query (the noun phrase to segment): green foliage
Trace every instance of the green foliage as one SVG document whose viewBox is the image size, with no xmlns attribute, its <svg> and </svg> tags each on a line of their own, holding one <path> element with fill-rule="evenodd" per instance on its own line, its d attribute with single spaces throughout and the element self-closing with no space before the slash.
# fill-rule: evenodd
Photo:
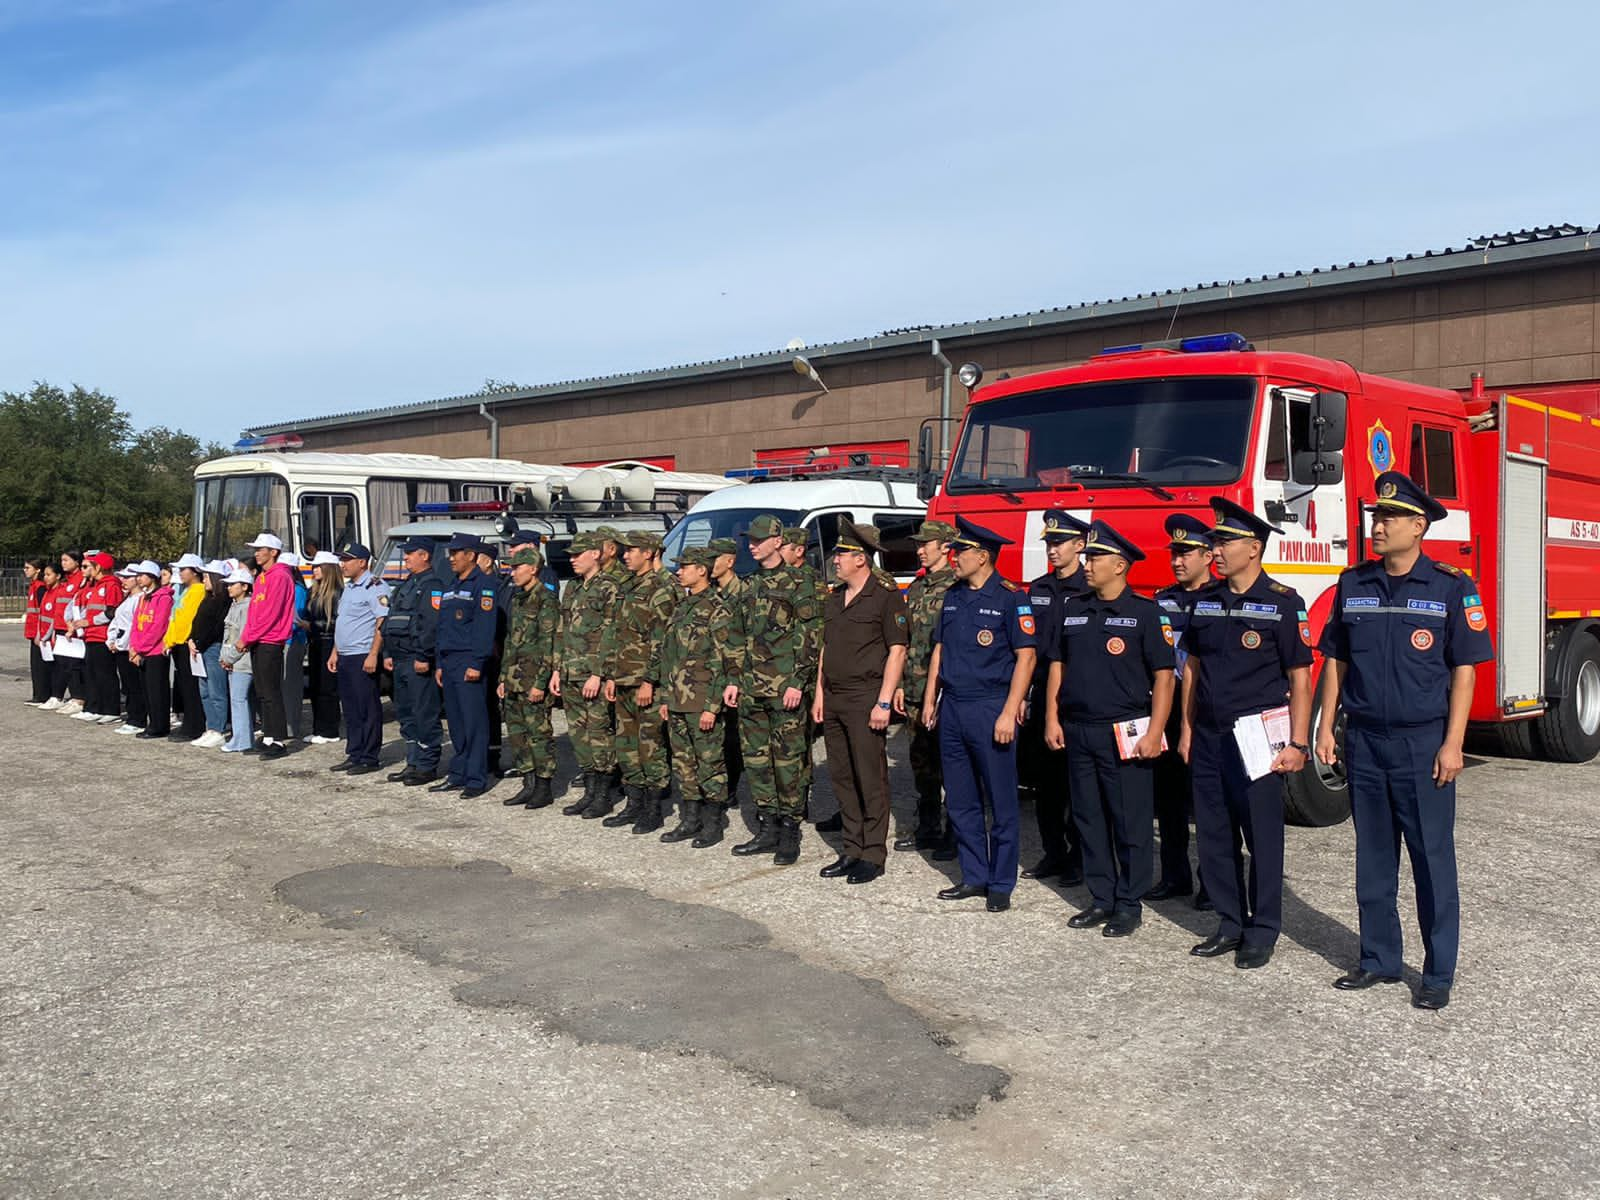
<svg viewBox="0 0 1600 1200">
<path fill-rule="evenodd" d="M 74 385 L 69 391 L 41 382 L 26 392 L 0 392 L 0 554 L 53 556 L 66 548 L 101 548 L 123 557 L 176 557 L 186 546 L 194 467 L 220 449 L 202 446 L 193 436 L 158 426 L 138 433 L 112 397 Z"/>
</svg>

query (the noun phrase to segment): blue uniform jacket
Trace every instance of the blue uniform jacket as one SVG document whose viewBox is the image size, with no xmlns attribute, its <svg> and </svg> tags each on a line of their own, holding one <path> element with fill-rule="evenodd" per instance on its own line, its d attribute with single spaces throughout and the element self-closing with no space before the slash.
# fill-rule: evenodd
<svg viewBox="0 0 1600 1200">
<path fill-rule="evenodd" d="M 493 654 L 498 620 L 498 587 L 495 579 L 475 567 L 467 577 L 449 579 L 440 594 L 439 615 L 436 633 L 436 657 L 450 656 L 464 660 L 467 666 L 481 671 Z"/>
<path fill-rule="evenodd" d="M 981 588 L 973 589 L 960 580 L 947 591 L 933 640 L 942 649 L 938 684 L 955 699 L 1003 696 L 1009 691 L 1018 650 L 1036 649 L 1036 630 L 1029 593 L 994 573 Z"/>
<path fill-rule="evenodd" d="M 1339 577 L 1333 608 L 1318 647 L 1325 656 L 1349 664 L 1340 696 L 1349 723 L 1366 727 L 1401 727 L 1434 723 L 1447 717 L 1450 676 L 1455 667 L 1489 661 L 1493 654 L 1481 598 L 1473 581 L 1456 568 L 1421 556 L 1407 575 L 1389 576 L 1380 559 L 1353 566 Z"/>
<path fill-rule="evenodd" d="M 1112 723 L 1151 714 L 1153 685 L 1157 671 L 1174 669 L 1173 635 L 1168 617 L 1155 602 L 1128 590 L 1110 602 L 1093 595 L 1069 599 L 1060 615 L 1061 628 L 1049 657 L 1063 662 L 1058 714 L 1063 721 Z"/>
<path fill-rule="evenodd" d="M 1228 729 L 1240 717 L 1285 705 L 1288 695 L 1287 672 L 1312 663 L 1308 617 L 1302 597 L 1294 590 L 1262 573 L 1249 589 L 1237 596 L 1222 579 L 1197 592 L 1184 642 L 1191 658 L 1202 664 L 1192 716 L 1196 725 L 1212 729 Z"/>
</svg>

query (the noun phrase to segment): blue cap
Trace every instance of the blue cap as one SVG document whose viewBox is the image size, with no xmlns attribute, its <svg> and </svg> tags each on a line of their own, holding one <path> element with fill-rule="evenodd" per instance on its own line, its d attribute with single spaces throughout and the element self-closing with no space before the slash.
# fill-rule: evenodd
<svg viewBox="0 0 1600 1200">
<path fill-rule="evenodd" d="M 446 547 L 447 552 L 453 552 L 462 550 L 469 551 L 475 554 L 493 554 L 494 552 L 478 537 L 469 533 L 459 532 L 453 535 Z"/>
<path fill-rule="evenodd" d="M 1143 551 L 1103 521 L 1094 521 L 1086 538 L 1085 555 L 1117 554 L 1121 556 L 1131 563 L 1141 561 L 1146 557 Z"/>
<path fill-rule="evenodd" d="M 368 560 L 372 559 L 372 551 L 364 545 L 359 543 L 354 543 L 338 553 L 341 560 L 361 559 Z"/>
<path fill-rule="evenodd" d="M 1400 471 L 1390 470 L 1376 476 L 1374 509 L 1387 509 L 1413 516 L 1424 516 L 1430 523 L 1442 520 L 1447 514 L 1448 510 Z"/>
<path fill-rule="evenodd" d="M 1209 500 L 1214 516 L 1214 523 L 1211 531 L 1214 542 L 1235 540 L 1243 538 L 1255 538 L 1265 542 L 1271 534 L 1283 532 L 1244 507 L 1224 497 L 1214 496 Z"/>
<path fill-rule="evenodd" d="M 985 549 L 993 556 L 998 554 L 1000 546 L 1012 544 L 1010 540 L 957 514 L 955 518 L 957 537 L 951 541 L 952 546 L 958 549 L 966 547 Z"/>
<path fill-rule="evenodd" d="M 1164 528 L 1170 539 L 1169 550 L 1213 549 L 1213 541 L 1210 525 L 1200 518 L 1182 513 L 1176 513 L 1168 517 L 1164 523 Z"/>
<path fill-rule="evenodd" d="M 1091 525 L 1061 509 L 1049 509 L 1043 515 L 1043 527 L 1040 537 L 1047 541 L 1062 540 L 1075 537 L 1082 538 L 1087 536 Z"/>
<path fill-rule="evenodd" d="M 437 546 L 433 539 L 425 537 L 414 537 L 400 544 L 400 548 L 403 553 L 409 553 L 425 551 L 432 553 Z"/>
</svg>

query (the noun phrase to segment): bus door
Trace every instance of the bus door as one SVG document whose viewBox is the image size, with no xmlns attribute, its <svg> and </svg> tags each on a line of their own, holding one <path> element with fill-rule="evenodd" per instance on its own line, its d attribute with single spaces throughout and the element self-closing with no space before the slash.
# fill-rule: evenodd
<svg viewBox="0 0 1600 1200">
<path fill-rule="evenodd" d="M 301 492 L 298 499 L 300 550 L 308 556 L 320 549 L 338 554 L 360 540 L 356 496 L 341 492 Z"/>
</svg>

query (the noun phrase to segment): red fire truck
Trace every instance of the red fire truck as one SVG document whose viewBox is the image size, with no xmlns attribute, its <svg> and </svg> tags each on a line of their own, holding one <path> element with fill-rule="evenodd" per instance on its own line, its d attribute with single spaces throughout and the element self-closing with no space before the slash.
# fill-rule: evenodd
<svg viewBox="0 0 1600 1200">
<path fill-rule="evenodd" d="M 1162 520 L 1176 509 L 1209 518 L 1208 498 L 1222 494 L 1266 516 L 1285 533 L 1267 543 L 1266 570 L 1305 596 L 1314 641 L 1328 616 L 1338 573 L 1369 556 L 1367 511 L 1379 471 L 1403 469 L 1447 507 L 1449 515 L 1429 528 L 1425 552 L 1479 582 L 1497 658 L 1479 671 L 1472 720 L 1497 727 L 1510 750 L 1560 761 L 1586 761 L 1600 751 L 1600 389 L 1570 389 L 1567 397 L 1490 395 L 1477 380 L 1469 395 L 1363 374 L 1345 363 L 1292 353 L 1258 352 L 1238 333 L 1108 349 L 1083 365 L 988 383 L 974 363 L 961 368 L 971 398 L 930 514 L 948 520 L 959 513 L 1012 539 L 998 566 L 1007 577 L 1026 581 L 1047 570 L 1040 534 L 1043 511 L 1053 507 L 1109 522 L 1150 553 L 1131 575 L 1135 586 L 1149 592 L 1170 583 Z M 1344 819 L 1349 808 L 1341 769 L 1312 765 L 1286 784 L 1286 811 L 1300 823 L 1327 824 Z M 919 457 L 926 491 L 933 492 L 931 428 L 924 426 Z"/>
</svg>

